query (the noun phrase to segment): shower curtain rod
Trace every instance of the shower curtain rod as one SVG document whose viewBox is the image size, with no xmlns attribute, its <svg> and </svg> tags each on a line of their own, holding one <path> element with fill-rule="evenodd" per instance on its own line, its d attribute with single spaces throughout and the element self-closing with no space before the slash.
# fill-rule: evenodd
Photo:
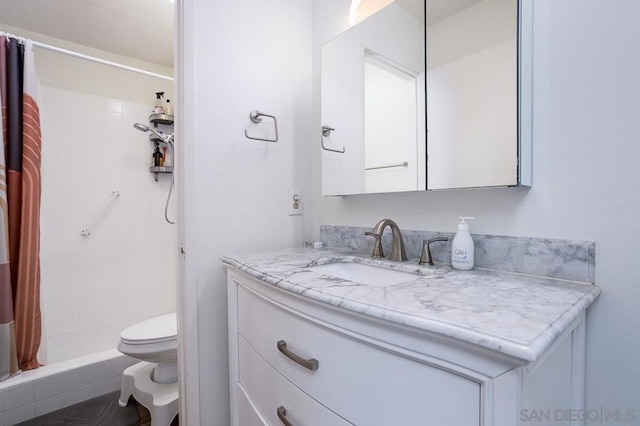
<svg viewBox="0 0 640 426">
<path fill-rule="evenodd" d="M 173 81 L 173 77 L 168 76 L 129 66 L 115 62 L 83 54 L 32 40 L 32 45 L 36 47 L 55 52 L 101 64 L 125 70 L 142 74 L 149 76 L 166 80 Z M 18 39 L 21 41 L 27 40 L 25 38 L 8 33 L 0 32 L 0 35 L 4 35 L 10 37 Z"/>
<path fill-rule="evenodd" d="M 47 50 L 64 54 L 70 56 L 113 67 L 138 73 L 166 80 L 173 81 L 173 77 L 168 76 L 121 64 L 116 62 L 110 61 L 61 48 L 36 41 L 32 41 L 33 46 Z"/>
</svg>

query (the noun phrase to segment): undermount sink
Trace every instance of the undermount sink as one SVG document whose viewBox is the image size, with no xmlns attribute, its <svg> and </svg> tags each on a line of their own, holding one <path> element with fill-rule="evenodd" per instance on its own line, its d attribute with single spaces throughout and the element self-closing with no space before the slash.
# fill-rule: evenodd
<svg viewBox="0 0 640 426">
<path fill-rule="evenodd" d="M 373 286 L 386 286 L 411 281 L 420 277 L 420 275 L 412 273 L 379 267 L 371 265 L 349 262 L 339 262 L 304 268 L 322 274 Z"/>
</svg>

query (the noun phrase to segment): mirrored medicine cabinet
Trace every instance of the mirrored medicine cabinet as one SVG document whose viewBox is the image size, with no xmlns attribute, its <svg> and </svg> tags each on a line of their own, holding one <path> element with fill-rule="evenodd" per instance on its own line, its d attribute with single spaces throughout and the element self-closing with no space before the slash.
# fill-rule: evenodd
<svg viewBox="0 0 640 426">
<path fill-rule="evenodd" d="M 322 195 L 341 195 L 489 187 L 531 186 L 531 0 L 396 0 L 322 46 L 321 51 L 321 116 Z"/>
</svg>

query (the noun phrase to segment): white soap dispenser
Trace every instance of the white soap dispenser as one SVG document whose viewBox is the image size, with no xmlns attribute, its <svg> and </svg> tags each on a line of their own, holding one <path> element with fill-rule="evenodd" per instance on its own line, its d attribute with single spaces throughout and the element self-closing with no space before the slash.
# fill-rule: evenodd
<svg viewBox="0 0 640 426">
<path fill-rule="evenodd" d="M 464 221 L 474 217 L 460 217 L 461 221 L 458 225 L 458 230 L 452 242 L 452 251 L 451 264 L 454 269 L 463 270 L 469 270 L 473 268 L 474 264 L 474 243 L 469 232 L 469 224 Z"/>
</svg>

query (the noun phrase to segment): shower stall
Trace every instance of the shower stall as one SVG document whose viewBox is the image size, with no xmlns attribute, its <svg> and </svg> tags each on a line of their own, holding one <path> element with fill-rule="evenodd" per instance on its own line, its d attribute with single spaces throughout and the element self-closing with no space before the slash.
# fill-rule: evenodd
<svg viewBox="0 0 640 426">
<path fill-rule="evenodd" d="M 175 311 L 177 242 L 177 229 L 164 218 L 175 218 L 175 198 L 167 197 L 173 186 L 173 174 L 162 174 L 156 182 L 150 169 L 153 144 L 148 135 L 135 129 L 132 123 L 145 123 L 155 130 L 148 120 L 153 111 L 154 92 L 173 93 L 172 79 L 157 78 L 161 74 L 171 74 L 171 70 L 148 64 L 149 68 L 160 73 L 138 73 L 129 66 L 119 67 L 112 54 L 107 61 L 92 61 L 89 55 L 69 56 L 67 49 L 47 49 L 43 42 L 35 50 L 36 66 L 40 81 L 39 100 L 42 135 L 42 183 L 40 229 L 42 341 L 38 359 L 44 366 L 28 371 L 0 383 L 0 423 L 13 424 L 119 388 L 121 371 L 135 361 L 125 358 L 115 349 L 122 329 L 147 318 Z"/>
</svg>

